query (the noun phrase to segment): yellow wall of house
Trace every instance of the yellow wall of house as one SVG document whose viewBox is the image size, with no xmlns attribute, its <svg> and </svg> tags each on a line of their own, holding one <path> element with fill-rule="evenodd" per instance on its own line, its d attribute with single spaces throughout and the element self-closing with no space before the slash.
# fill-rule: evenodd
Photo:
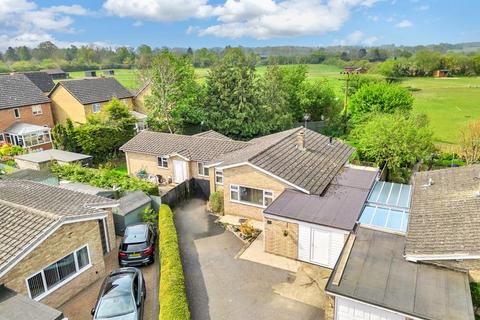
<svg viewBox="0 0 480 320">
<path fill-rule="evenodd" d="M 92 114 L 94 114 L 93 111 L 93 104 L 88 104 L 84 106 L 85 110 L 85 113 L 87 117 Z M 133 99 L 131 98 L 120 99 L 123 102 L 127 105 L 130 110 L 133 110 Z M 99 114 L 103 114 L 105 109 L 105 105 L 106 105 L 111 102 L 109 101 L 104 101 L 106 102 L 101 102 L 99 103 L 101 107 L 100 113 L 96 113 Z"/>
<path fill-rule="evenodd" d="M 67 119 L 69 118 L 75 123 L 86 123 L 86 115 L 84 106 L 77 100 L 61 85 L 60 85 L 51 93 L 50 97 L 52 101 L 52 109 L 55 123 L 65 124 Z"/>
<path fill-rule="evenodd" d="M 225 214 L 235 215 L 247 217 L 261 221 L 263 220 L 263 208 L 240 203 L 232 202 L 230 199 L 230 186 L 231 184 L 265 190 L 273 191 L 274 199 L 280 195 L 285 189 L 290 187 L 288 185 L 273 177 L 257 170 L 248 165 L 244 165 L 223 170 L 224 182 L 224 200 Z"/>
<path fill-rule="evenodd" d="M 145 107 L 145 97 L 150 95 L 151 93 L 151 87 L 152 86 L 148 85 L 134 98 L 135 111 L 141 112 L 142 113 L 147 114 L 147 111 Z"/>
</svg>

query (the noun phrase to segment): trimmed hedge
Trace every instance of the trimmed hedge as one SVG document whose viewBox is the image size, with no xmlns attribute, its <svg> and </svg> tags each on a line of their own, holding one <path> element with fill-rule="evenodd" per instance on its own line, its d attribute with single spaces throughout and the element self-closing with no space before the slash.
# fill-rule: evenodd
<svg viewBox="0 0 480 320">
<path fill-rule="evenodd" d="M 215 213 L 219 214 L 224 212 L 224 195 L 223 191 L 217 191 L 212 193 L 211 193 L 209 198 L 211 211 Z"/>
<path fill-rule="evenodd" d="M 190 315 L 188 303 L 185 290 L 184 277 L 178 244 L 178 239 L 176 230 L 173 219 L 173 213 L 168 205 L 161 204 L 159 214 L 159 242 L 160 262 L 161 266 L 159 299 L 160 307 L 160 311 L 159 320 L 185 320 L 190 319 Z"/>
</svg>

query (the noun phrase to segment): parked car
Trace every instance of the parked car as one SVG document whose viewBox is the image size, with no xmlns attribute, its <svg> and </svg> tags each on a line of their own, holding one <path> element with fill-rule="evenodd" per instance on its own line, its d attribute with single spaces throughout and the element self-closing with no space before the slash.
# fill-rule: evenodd
<svg viewBox="0 0 480 320">
<path fill-rule="evenodd" d="M 113 271 L 107 276 L 102 285 L 95 306 L 91 311 L 94 320 L 102 319 L 117 320 L 139 320 L 143 319 L 144 305 L 146 294 L 146 287 L 142 272 L 136 268 L 131 267 L 127 268 L 121 268 Z"/>
<path fill-rule="evenodd" d="M 120 267 L 127 266 L 139 266 L 153 263 L 155 258 L 155 234 L 148 224 L 134 224 L 126 227 L 124 235 L 118 251 L 118 259 Z"/>
</svg>

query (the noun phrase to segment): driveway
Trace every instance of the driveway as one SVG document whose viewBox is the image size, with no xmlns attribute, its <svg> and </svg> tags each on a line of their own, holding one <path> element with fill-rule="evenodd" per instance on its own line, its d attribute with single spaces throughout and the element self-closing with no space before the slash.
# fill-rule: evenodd
<svg viewBox="0 0 480 320">
<path fill-rule="evenodd" d="M 214 223 L 215 217 L 208 214 L 205 209 L 205 202 L 197 199 L 188 202 L 175 210 L 175 220 L 179 237 L 179 241 L 186 281 L 186 289 L 193 320 L 218 319 L 274 319 L 278 320 L 289 319 L 323 319 L 323 310 L 277 295 L 273 292 L 272 287 L 293 280 L 289 272 L 248 261 L 234 258 L 244 245 L 236 236 Z"/>
<path fill-rule="evenodd" d="M 59 308 L 69 320 L 83 320 L 92 319 L 90 312 L 94 306 L 102 284 L 105 277 L 102 277 Z M 159 266 L 158 251 L 157 249 L 155 263 L 151 265 L 140 268 L 144 276 L 147 290 L 147 295 L 144 310 L 144 320 L 157 320 L 159 307 L 158 302 Z M 115 250 L 112 250 L 105 259 L 107 274 L 115 269 L 119 268 L 117 257 L 117 249 L 120 243 L 121 238 L 117 238 L 117 245 Z"/>
</svg>

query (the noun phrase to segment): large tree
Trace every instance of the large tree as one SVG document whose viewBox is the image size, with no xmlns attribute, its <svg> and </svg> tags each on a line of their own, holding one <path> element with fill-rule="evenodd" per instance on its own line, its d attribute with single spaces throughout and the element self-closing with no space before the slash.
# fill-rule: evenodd
<svg viewBox="0 0 480 320">
<path fill-rule="evenodd" d="M 259 89 L 258 78 L 255 72 L 255 60 L 245 54 L 242 50 L 237 48 L 233 49 L 229 48 L 225 53 L 221 60 L 211 69 L 207 76 L 206 85 L 207 85 L 206 94 L 206 122 L 209 127 L 232 137 L 247 139 L 263 133 L 266 131 L 265 117 L 264 108 L 261 107 Z"/>
<path fill-rule="evenodd" d="M 181 130 L 184 123 L 194 111 L 197 107 L 195 104 L 197 96 L 198 87 L 195 81 L 195 72 L 190 60 L 186 57 L 178 56 L 166 50 L 165 49 L 153 58 L 152 67 L 150 71 L 151 79 L 151 92 L 150 96 L 146 98 L 145 104 L 147 109 L 150 122 L 157 128 L 161 130 L 166 130 L 171 133 L 176 132 Z"/>
<path fill-rule="evenodd" d="M 287 66 L 282 67 L 283 77 L 284 84 L 287 92 L 289 108 L 296 121 L 301 121 L 304 115 L 304 111 L 300 105 L 300 100 L 299 93 L 302 89 L 302 87 L 305 82 L 307 78 L 307 66 L 302 64 L 303 65 Z"/>
<path fill-rule="evenodd" d="M 300 89 L 298 94 L 299 98 L 299 105 L 302 110 L 311 115 L 311 120 L 315 121 L 322 120 L 322 118 L 331 118 L 338 109 L 337 107 L 339 102 L 336 99 L 335 93 L 333 89 L 326 80 L 318 80 L 314 81 L 305 81 Z"/>
</svg>

